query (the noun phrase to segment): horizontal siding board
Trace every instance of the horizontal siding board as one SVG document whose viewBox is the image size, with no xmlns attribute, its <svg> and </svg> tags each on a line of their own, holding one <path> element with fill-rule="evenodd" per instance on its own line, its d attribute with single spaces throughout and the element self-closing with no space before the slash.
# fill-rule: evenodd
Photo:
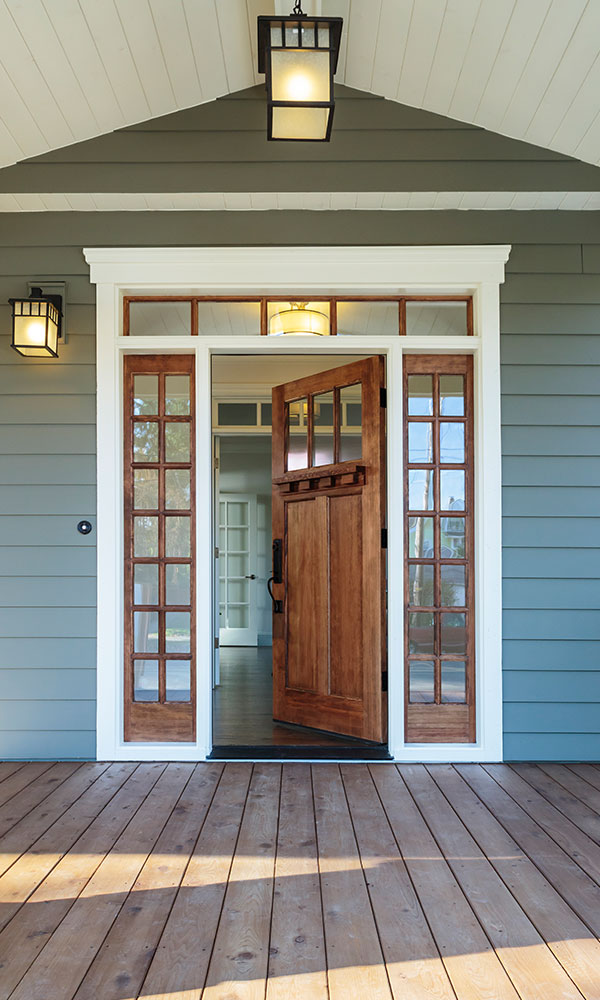
<svg viewBox="0 0 600 1000">
<path fill-rule="evenodd" d="M 0 248 L 0 273 L 6 276 L 14 275 L 43 274 L 47 271 L 49 261 L 47 251 L 43 248 L 32 246 L 26 247 Z M 83 276 L 89 274 L 89 267 L 86 262 L 81 247 L 71 246 L 55 248 L 52 257 L 52 269 L 54 273 L 61 273 L 72 276 L 78 275 Z"/>
<path fill-rule="evenodd" d="M 540 548 L 517 547 L 513 548 L 504 545 L 502 557 L 504 577 L 508 579 L 528 579 L 543 578 L 580 579 L 585 578 L 596 579 L 600 577 L 600 550 L 591 548 L 558 548 L 551 546 Z"/>
<path fill-rule="evenodd" d="M 521 244 L 513 247 L 506 265 L 506 274 L 523 273 L 527 274 L 536 273 L 549 274 L 582 273 L 582 246 L 578 243 L 560 245 L 538 244 Z"/>
<path fill-rule="evenodd" d="M 4 704 L 6 720 L 3 727 L 5 731 L 17 731 L 42 729 L 49 730 L 71 730 L 78 729 L 90 731 L 95 728 L 96 703 L 92 700 L 50 700 L 42 699 L 26 700 L 14 700 Z"/>
<path fill-rule="evenodd" d="M 572 517 L 597 517 L 600 509 L 600 487 L 575 487 L 507 487 L 502 490 L 504 516 L 510 517 L 520 516 L 533 518 L 554 516 Z M 600 528 L 600 517 L 597 524 Z"/>
<path fill-rule="evenodd" d="M 600 640 L 600 609 L 568 610 L 542 609 L 512 610 L 508 609 L 503 611 L 503 634 L 506 639 L 579 639 Z"/>
<path fill-rule="evenodd" d="M 565 733 L 581 734 L 586 733 L 600 734 L 600 702 L 595 703 L 583 702 L 575 704 L 571 703 L 563 703 L 559 704 L 537 701 L 534 709 L 530 702 L 518 703 L 504 703 L 504 728 L 506 733 L 516 732 Z"/>
<path fill-rule="evenodd" d="M 517 579 L 505 577 L 503 584 L 503 608 L 508 609 L 556 609 L 561 610 L 596 609 L 600 608 L 600 579 Z M 600 564 L 597 569 L 600 578 Z"/>
<path fill-rule="evenodd" d="M 96 634 L 96 608 L 64 607 L 44 608 L 33 609 L 21 608 L 0 608 L 0 634 L 7 638 L 35 637 L 44 638 L 93 638 Z"/>
<path fill-rule="evenodd" d="M 71 514 L 85 516 L 96 509 L 96 486 L 80 485 L 16 485 L 0 486 L 0 509 L 5 516 L 16 515 L 62 515 Z"/>
<path fill-rule="evenodd" d="M 21 516 L 0 517 L 0 545 L 40 545 L 51 544 L 55 546 L 63 544 L 70 546 L 77 545 L 84 547 L 95 548 L 95 526 L 93 514 L 89 512 L 82 512 L 80 516 L 92 520 L 93 530 L 89 535 L 85 536 L 77 532 L 77 523 L 80 518 L 76 515 L 54 515 L 50 517 L 29 517 L 25 515 Z"/>
<path fill-rule="evenodd" d="M 0 665 L 5 668 L 18 669 L 22 668 L 33 669 L 42 669 L 79 668 L 94 669 L 96 664 L 96 641 L 94 637 L 84 638 L 72 636 L 50 637 L 33 637 L 29 635 L 11 638 L 0 635 Z"/>
<path fill-rule="evenodd" d="M 508 761 L 521 761 L 525 760 L 538 761 L 600 761 L 600 735 L 594 734 L 557 734 L 553 733 L 543 734 L 531 733 L 505 734 L 504 739 L 504 758 Z"/>
<path fill-rule="evenodd" d="M 69 701 L 94 701 L 96 696 L 96 670 L 75 667 L 70 669 L 39 669 L 25 668 L 9 669 L 0 667 L 0 688 L 3 703 L 17 700 L 27 701 L 33 691 L 37 701 L 63 700 L 68 696 Z"/>
<path fill-rule="evenodd" d="M 526 336 L 520 335 L 503 335 L 501 342 L 501 359 L 504 364 L 530 365 L 536 367 L 540 364 L 551 365 L 596 365 L 600 364 L 600 339 L 597 334 L 584 336 L 570 335 L 549 337 L 545 335 Z"/>
<path fill-rule="evenodd" d="M 571 457 L 567 455 L 540 456 L 535 452 L 527 456 L 503 457 L 503 483 L 505 487 L 520 486 L 543 486 L 560 487 L 568 484 L 568 488 L 577 487 L 593 487 L 600 486 L 600 457 L 593 456 L 585 457 L 581 456 Z"/>
<path fill-rule="evenodd" d="M 55 576 L 58 570 L 68 577 L 96 577 L 96 547 L 64 544 L 65 545 L 7 545 L 0 547 L 0 570 L 3 576 L 20 576 L 27 574 L 28 578 L 37 577 Z"/>
<path fill-rule="evenodd" d="M 502 393 L 511 395 L 548 395 L 552 396 L 571 395 L 584 395 L 597 396 L 600 379 L 600 366 L 583 366 L 563 365 L 559 366 L 540 364 L 533 371 L 530 365 L 506 365 L 502 367 L 501 381 Z M 595 415 L 597 421 L 597 408 Z"/>
<path fill-rule="evenodd" d="M 502 335 L 520 335 L 528 338 L 532 336 L 592 336 L 598 334 L 598 310 L 596 305 L 577 303 L 560 303 L 511 304 L 503 301 L 500 312 L 500 322 Z"/>
<path fill-rule="evenodd" d="M 76 485 L 96 486 L 96 466 L 95 455 L 36 455 L 35 458 L 29 455 L 9 455 L 2 458 L 2 482 L 7 486 L 34 484 L 67 486 Z"/>
<path fill-rule="evenodd" d="M 96 577 L 71 577 L 63 576 L 0 576 L 0 606 L 28 608 L 41 607 L 83 607 L 96 608 Z M 5 568 L 0 563 L 0 571 Z M 62 567 L 61 563 L 55 569 Z"/>
<path fill-rule="evenodd" d="M 505 387 L 502 398 L 502 425 L 553 426 L 558 422 L 563 426 L 587 426 L 595 428 L 598 426 L 598 400 L 596 395 L 583 396 L 571 395 L 559 396 L 551 394 L 536 396 L 525 393 L 511 394 Z"/>
<path fill-rule="evenodd" d="M 42 393 L 34 397 L 30 396 L 7 395 L 0 396 L 0 424 L 17 424 L 46 425 L 51 414 L 52 425 L 95 425 L 96 403 L 95 393 L 59 396 Z"/>
<path fill-rule="evenodd" d="M 96 758 L 96 738 L 95 729 L 87 731 L 74 728 L 60 731 L 43 729 L 25 731 L 0 731 L 0 757 L 7 760 L 91 760 Z"/>
<path fill-rule="evenodd" d="M 574 640 L 538 639 L 505 639 L 503 641 L 503 665 L 505 670 L 560 670 L 567 669 L 572 665 L 575 669 L 597 672 L 600 661 L 600 641 L 582 639 Z"/>
<path fill-rule="evenodd" d="M 91 364 L 70 366 L 54 364 L 54 359 L 28 359 L 29 364 L 8 368 L 0 368 L 0 393 L 23 395 L 43 393 L 48 394 L 76 393 L 77 395 L 95 392 L 96 383 L 95 374 L 95 366 Z"/>
<path fill-rule="evenodd" d="M 504 516 L 503 521 L 503 543 L 508 546 L 518 546 L 539 548 L 546 547 L 553 550 L 564 548 L 585 548 L 600 549 L 600 518 L 566 517 L 532 517 Z"/>
<path fill-rule="evenodd" d="M 582 248 L 583 264 L 583 269 L 585 273 L 600 274 L 600 243 L 596 243 L 592 244 L 584 244 Z"/>
<path fill-rule="evenodd" d="M 600 672 L 578 671 L 574 665 L 573 669 L 560 671 L 548 671 L 542 676 L 536 670 L 504 671 L 503 688 L 505 702 L 535 703 L 543 698 L 544 702 L 569 703 L 584 703 L 588 701 L 600 703 Z"/>
<path fill-rule="evenodd" d="M 600 274 L 566 275 L 547 274 L 542 275 L 510 275 L 501 289 L 501 303 L 555 303 L 596 304 L 600 303 Z"/>
<path fill-rule="evenodd" d="M 554 456 L 589 457 L 600 456 L 600 436 L 597 427 L 566 426 L 523 426 L 505 425 L 502 430 L 502 451 L 505 469 L 508 459 L 514 456 L 527 456 L 527 461 L 535 460 L 536 462 L 546 456 Z"/>
<path fill-rule="evenodd" d="M 96 455 L 96 424 L 86 425 L 77 424 L 69 425 L 5 425 L 0 425 L 0 455 L 63 455 L 67 454 L 82 455 Z"/>
</svg>

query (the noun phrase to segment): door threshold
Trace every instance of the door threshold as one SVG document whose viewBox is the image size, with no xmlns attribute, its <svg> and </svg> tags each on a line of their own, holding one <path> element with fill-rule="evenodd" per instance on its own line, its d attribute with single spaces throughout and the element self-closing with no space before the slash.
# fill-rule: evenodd
<svg viewBox="0 0 600 1000">
<path fill-rule="evenodd" d="M 248 745 L 232 746 L 215 745 L 206 760 L 273 760 L 277 761 L 296 760 L 324 761 L 328 760 L 341 761 L 368 761 L 393 760 L 388 747 L 384 745 L 370 746 L 360 744 L 354 747 L 337 747 L 333 746 L 325 747 L 300 745 L 270 746 L 261 745 L 257 746 Z"/>
</svg>

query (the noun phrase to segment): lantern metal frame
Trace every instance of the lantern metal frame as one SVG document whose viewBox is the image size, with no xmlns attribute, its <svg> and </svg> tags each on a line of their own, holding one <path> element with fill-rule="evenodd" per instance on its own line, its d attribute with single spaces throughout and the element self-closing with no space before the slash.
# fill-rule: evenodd
<svg viewBox="0 0 600 1000">
<path fill-rule="evenodd" d="M 334 75 L 337 69 L 343 21 L 341 17 L 309 16 L 298 9 L 300 5 L 296 4 L 294 12 L 288 16 L 260 15 L 257 20 L 258 56 L 258 73 L 266 75 L 267 103 L 267 141 L 298 142 L 330 142 L 335 107 L 334 90 Z M 330 101 L 274 101 L 273 96 L 270 52 L 275 51 L 285 51 L 292 49 L 303 49 L 316 52 L 329 52 Z M 325 137 L 316 139 L 297 137 L 274 138 L 272 133 L 273 129 L 273 108 L 323 108 L 330 109 Z M 303 29 L 314 28 L 314 45 L 303 45 Z M 282 45 L 273 45 L 271 29 L 280 25 Z M 329 44 L 325 46 L 318 45 L 320 27 L 328 29 Z M 292 45 L 286 44 L 287 29 L 291 29 L 297 33 L 298 44 Z"/>
<path fill-rule="evenodd" d="M 58 358 L 58 345 L 63 339 L 63 295 L 47 293 L 38 285 L 29 284 L 30 292 L 29 297 L 8 298 L 8 302 L 12 308 L 12 326 L 11 347 L 23 357 L 44 357 L 44 354 L 34 355 L 23 354 L 23 350 L 32 345 L 15 343 L 15 318 L 38 315 L 41 319 L 45 319 L 45 334 L 44 343 L 38 346 L 45 351 L 47 356 Z M 49 324 L 50 320 L 55 323 L 57 330 L 57 349 L 55 352 L 49 345 Z M 49 306 L 45 314 L 22 310 L 24 305 L 30 307 L 37 303 Z"/>
</svg>

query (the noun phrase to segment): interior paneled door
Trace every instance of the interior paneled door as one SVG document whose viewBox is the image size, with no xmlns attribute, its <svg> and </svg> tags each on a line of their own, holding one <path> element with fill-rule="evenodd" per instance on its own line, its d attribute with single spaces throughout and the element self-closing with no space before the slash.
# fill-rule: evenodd
<svg viewBox="0 0 600 1000">
<path fill-rule="evenodd" d="M 273 388 L 273 599 L 273 714 L 277 720 L 381 743 L 387 739 L 385 599 L 385 552 L 382 547 L 385 521 L 385 436 L 384 359 L 376 356 Z"/>
</svg>

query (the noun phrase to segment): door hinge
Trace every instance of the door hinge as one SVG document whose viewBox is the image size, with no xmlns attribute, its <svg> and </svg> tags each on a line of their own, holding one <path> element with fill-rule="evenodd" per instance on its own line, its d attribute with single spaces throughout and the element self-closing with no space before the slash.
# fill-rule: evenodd
<svg viewBox="0 0 600 1000">
<path fill-rule="evenodd" d="M 219 459 L 220 458 L 216 457 L 214 459 L 214 469 L 217 470 L 218 470 L 220 466 L 219 463 Z"/>
<path fill-rule="evenodd" d="M 386 550 L 388 546 L 388 532 L 387 528 L 381 528 L 381 547 Z"/>
<path fill-rule="evenodd" d="M 217 649 L 218 649 L 220 645 L 219 638 L 217 637 L 215 637 L 214 642 L 214 648 Z"/>
<path fill-rule="evenodd" d="M 381 680 L 382 678 L 382 692 L 387 694 L 388 690 L 388 671 L 382 671 Z"/>
<path fill-rule="evenodd" d="M 387 389 L 384 387 L 380 387 L 380 405 L 383 409 L 387 407 Z"/>
<path fill-rule="evenodd" d="M 214 553 L 214 557 L 215 559 L 219 559 L 220 555 L 220 552 L 219 547 L 215 547 Z"/>
</svg>

